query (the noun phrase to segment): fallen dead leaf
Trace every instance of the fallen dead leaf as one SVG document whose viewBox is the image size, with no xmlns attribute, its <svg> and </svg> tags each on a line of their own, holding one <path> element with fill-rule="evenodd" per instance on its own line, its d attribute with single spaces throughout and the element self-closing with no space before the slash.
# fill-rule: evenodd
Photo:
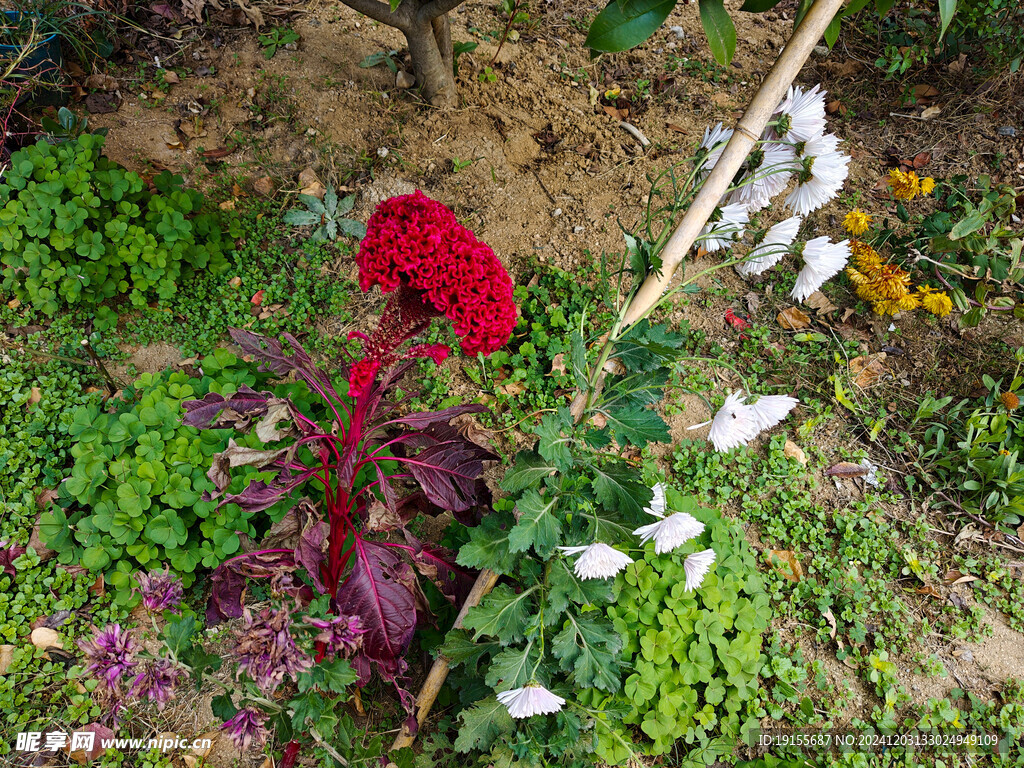
<svg viewBox="0 0 1024 768">
<path fill-rule="evenodd" d="M 516 381 L 506 385 L 501 385 L 497 388 L 499 392 L 508 396 L 517 396 L 522 394 L 526 391 L 526 387 L 524 383 L 520 381 Z"/>
<path fill-rule="evenodd" d="M 232 211 L 236 209 L 236 202 L 234 199 L 231 199 L 220 202 L 218 206 L 221 210 L 232 210 Z"/>
<path fill-rule="evenodd" d="M 113 76 L 102 74 L 94 74 L 85 78 L 83 85 L 87 88 L 105 91 L 113 91 L 118 89 L 119 85 L 117 80 Z"/>
<path fill-rule="evenodd" d="M 933 105 L 925 108 L 922 112 L 920 116 L 923 120 L 928 120 L 938 116 L 942 111 L 941 107 Z"/>
<path fill-rule="evenodd" d="M 21 306 L 21 303 L 19 299 L 15 298 L 7 302 L 8 308 L 14 310 Z"/>
<path fill-rule="evenodd" d="M 830 631 L 829 633 L 830 639 L 835 640 L 837 632 L 837 623 L 834 615 L 831 609 L 826 609 L 822 615 L 828 622 L 830 626 Z"/>
<path fill-rule="evenodd" d="M 40 402 L 42 398 L 41 389 L 37 386 L 33 386 L 30 390 L 30 395 L 28 401 L 27 401 L 29 405 L 33 405 Z"/>
<path fill-rule="evenodd" d="M 612 357 L 607 360 L 604 366 L 605 371 L 613 375 L 624 375 L 627 371 L 625 365 L 617 358 Z"/>
<path fill-rule="evenodd" d="M 0 675 L 5 675 L 13 660 L 13 656 L 16 646 L 5 644 L 0 646 Z"/>
<path fill-rule="evenodd" d="M 274 195 L 276 191 L 276 186 L 273 180 L 270 176 L 263 176 L 256 179 L 253 184 L 253 188 L 256 193 L 265 197 L 270 197 Z"/>
<path fill-rule="evenodd" d="M 667 122 L 666 127 L 671 131 L 682 134 L 687 134 L 688 132 L 687 130 L 676 124 L 671 122 Z"/>
<path fill-rule="evenodd" d="M 933 597 L 939 599 L 943 599 L 943 595 L 934 587 L 929 585 L 917 589 L 915 593 L 921 594 L 925 594 Z"/>
<path fill-rule="evenodd" d="M 711 98 L 711 102 L 716 106 L 723 108 L 729 107 L 733 102 L 733 98 L 729 93 L 717 92 Z"/>
<path fill-rule="evenodd" d="M 777 321 L 782 328 L 789 330 L 796 330 L 808 327 L 811 322 L 809 316 L 801 310 L 795 306 L 782 310 L 777 317 Z"/>
<path fill-rule="evenodd" d="M 265 293 L 265 289 L 259 289 L 251 298 L 251 303 L 255 306 L 259 306 L 262 304 Z"/>
<path fill-rule="evenodd" d="M 565 353 L 559 353 L 552 358 L 551 369 L 551 373 L 566 373 L 566 366 L 564 361 Z"/>
<path fill-rule="evenodd" d="M 219 147 L 213 149 L 204 151 L 201 155 L 203 158 L 210 159 L 219 159 L 231 154 L 235 150 L 225 147 Z M 236 196 L 242 196 L 242 191 L 238 184 L 233 184 L 233 193 Z"/>
<path fill-rule="evenodd" d="M 615 120 L 622 121 L 626 120 L 629 116 L 629 109 L 622 109 L 612 106 L 603 106 L 604 112 Z"/>
<path fill-rule="evenodd" d="M 834 476 L 850 478 L 867 476 L 868 472 L 868 468 L 860 464 L 849 462 L 840 462 L 824 470 L 826 476 Z"/>
<path fill-rule="evenodd" d="M 40 627 L 33 630 L 30 635 L 30 641 L 36 648 L 45 649 L 51 647 L 62 648 L 61 639 L 59 633 L 52 629 L 44 627 Z"/>
<path fill-rule="evenodd" d="M 943 579 L 943 583 L 948 586 L 952 586 L 960 584 L 973 582 L 979 578 L 968 573 L 967 574 L 955 569 L 947 572 Z"/>
<path fill-rule="evenodd" d="M 755 292 L 748 292 L 744 297 L 744 301 L 751 316 L 756 314 L 760 306 L 760 298 Z"/>
<path fill-rule="evenodd" d="M 230 287 L 235 288 L 240 287 L 242 281 L 239 276 L 235 276 L 230 279 L 228 283 Z"/>
<path fill-rule="evenodd" d="M 194 738 L 194 742 L 202 742 L 209 739 L 210 746 L 205 748 L 194 748 L 190 751 L 195 755 L 201 758 L 207 757 L 210 753 L 220 734 L 219 730 L 212 730 L 203 733 Z"/>
<path fill-rule="evenodd" d="M 795 553 L 791 550 L 769 550 L 768 555 L 768 564 L 784 578 L 790 581 L 799 582 L 803 577 L 803 572 L 802 567 L 796 557 Z"/>
<path fill-rule="evenodd" d="M 884 352 L 875 354 L 861 356 L 850 360 L 849 369 L 856 385 L 864 390 L 878 383 L 887 372 L 885 361 L 888 355 Z"/>
<path fill-rule="evenodd" d="M 170 84 L 176 84 L 180 83 L 180 78 L 178 74 L 172 70 L 161 70 L 164 82 Z"/>
<path fill-rule="evenodd" d="M 784 447 L 784 454 L 786 457 L 795 459 L 802 465 L 806 466 L 808 462 L 805 452 L 797 444 L 790 440 L 786 440 Z"/>
<path fill-rule="evenodd" d="M 831 302 L 826 295 L 819 291 L 815 291 L 803 302 L 808 306 L 818 311 L 819 314 L 827 314 L 835 311 L 839 308 Z"/>
<path fill-rule="evenodd" d="M 934 86 L 927 84 L 919 84 L 914 86 L 912 90 L 915 98 L 920 102 L 923 100 L 934 99 L 940 95 L 940 91 Z"/>
</svg>

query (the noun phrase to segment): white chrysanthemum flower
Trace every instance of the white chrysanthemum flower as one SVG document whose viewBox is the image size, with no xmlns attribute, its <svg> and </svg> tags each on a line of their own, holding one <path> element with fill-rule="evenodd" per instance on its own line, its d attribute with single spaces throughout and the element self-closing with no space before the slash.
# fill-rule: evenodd
<svg viewBox="0 0 1024 768">
<path fill-rule="evenodd" d="M 804 265 L 797 277 L 791 296 L 798 301 L 803 301 L 820 288 L 823 283 L 835 275 L 845 267 L 850 257 L 849 241 L 845 240 L 838 243 L 831 243 L 828 237 L 824 236 L 805 242 L 802 254 Z"/>
<path fill-rule="evenodd" d="M 732 243 L 742 238 L 744 226 L 749 220 L 747 206 L 741 203 L 732 203 L 716 209 L 713 216 L 718 216 L 717 221 L 710 221 L 702 230 L 697 239 L 705 250 L 711 252 L 730 247 Z"/>
<path fill-rule="evenodd" d="M 540 714 L 551 714 L 560 710 L 565 705 L 565 700 L 536 683 L 530 683 L 523 687 L 501 692 L 497 694 L 498 701 L 505 706 L 512 717 L 518 719 L 525 718 Z"/>
<path fill-rule="evenodd" d="M 734 133 L 733 129 L 724 127 L 720 121 L 714 128 L 707 128 L 699 146 L 699 150 L 710 150 L 701 163 L 698 177 L 703 180 L 715 166 L 726 145 Z"/>
<path fill-rule="evenodd" d="M 645 507 L 643 511 L 654 516 L 659 518 L 663 517 L 667 507 L 666 498 L 666 485 L 660 482 L 651 487 L 653 497 L 648 507 Z"/>
<path fill-rule="evenodd" d="M 730 202 L 743 203 L 749 212 L 755 212 L 768 206 L 772 198 L 781 193 L 789 182 L 794 171 L 800 167 L 796 160 L 795 150 L 791 145 L 775 142 L 766 142 L 754 151 L 748 159 L 748 168 L 740 180 L 738 188 L 730 195 Z M 755 167 L 749 166 L 757 162 Z"/>
<path fill-rule="evenodd" d="M 743 275 L 756 275 L 762 273 L 779 262 L 787 251 L 796 237 L 802 219 L 798 216 L 794 216 L 772 226 L 765 235 L 764 239 L 757 245 L 751 248 L 745 261 L 737 265 L 736 270 Z"/>
<path fill-rule="evenodd" d="M 779 124 L 775 130 L 779 137 L 793 143 L 807 141 L 822 133 L 826 125 L 824 91 L 820 90 L 820 85 L 816 85 L 807 92 L 799 86 L 790 86 L 786 96 L 777 109 Z"/>
<path fill-rule="evenodd" d="M 847 177 L 850 157 L 838 151 L 838 137 L 829 134 L 807 141 L 797 161 L 803 165 L 796 171 L 797 185 L 786 198 L 786 203 L 795 214 L 803 216 L 820 207 L 838 195 Z"/>
<path fill-rule="evenodd" d="M 687 556 L 684 561 L 684 569 L 686 577 L 685 587 L 686 591 L 692 591 L 700 587 L 706 575 L 715 561 L 715 553 L 713 549 L 707 549 Z"/>
<path fill-rule="evenodd" d="M 627 555 L 604 543 L 596 542 L 588 546 L 562 547 L 557 548 L 567 555 L 581 554 L 574 566 L 574 572 L 582 580 L 612 578 L 634 560 Z"/>
<path fill-rule="evenodd" d="M 798 399 L 788 396 L 771 395 L 773 396 L 760 396 L 757 401 L 748 405 L 761 431 L 767 430 L 781 422 L 798 403 Z"/>
<path fill-rule="evenodd" d="M 701 534 L 705 525 L 689 514 L 682 512 L 678 512 L 661 519 L 654 523 L 640 527 L 632 532 L 641 537 L 641 545 L 653 539 L 655 543 L 655 554 L 663 554 L 669 552 Z"/>
<path fill-rule="evenodd" d="M 778 424 L 798 402 L 795 398 L 784 396 L 770 396 L 762 397 L 754 404 L 745 404 L 746 398 L 740 391 L 729 395 L 721 408 L 710 421 L 688 427 L 692 430 L 711 424 L 709 438 L 718 452 L 725 452 L 741 445 L 745 445 L 762 431 Z"/>
</svg>

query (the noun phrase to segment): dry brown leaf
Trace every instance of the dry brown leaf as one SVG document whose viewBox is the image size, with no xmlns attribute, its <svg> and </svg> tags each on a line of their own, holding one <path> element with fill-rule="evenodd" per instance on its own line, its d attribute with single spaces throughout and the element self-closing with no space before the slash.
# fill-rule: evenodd
<svg viewBox="0 0 1024 768">
<path fill-rule="evenodd" d="M 44 627 L 40 627 L 33 630 L 30 635 L 30 641 L 36 648 L 45 649 L 51 647 L 62 648 L 61 639 L 59 633 L 52 629 Z"/>
<path fill-rule="evenodd" d="M 729 107 L 733 102 L 733 98 L 729 93 L 718 92 L 711 96 L 711 102 L 716 106 L 723 108 Z"/>
<path fill-rule="evenodd" d="M 501 385 L 496 388 L 499 392 L 508 396 L 517 396 L 522 394 L 526 391 L 526 387 L 524 383 L 520 381 L 516 381 L 506 385 Z"/>
<path fill-rule="evenodd" d="M 819 314 L 827 314 L 837 310 L 839 308 L 831 302 L 826 295 L 819 291 L 815 291 L 803 302 L 808 306 L 818 311 Z"/>
<path fill-rule="evenodd" d="M 239 276 L 233 276 L 229 281 L 229 287 L 236 288 L 240 287 L 242 281 Z"/>
<path fill-rule="evenodd" d="M 789 330 L 797 330 L 808 327 L 811 322 L 810 317 L 800 309 L 794 306 L 783 310 L 777 315 L 777 321 L 782 328 Z"/>
<path fill-rule="evenodd" d="M 591 418 L 590 423 L 597 429 L 603 429 L 607 424 L 607 419 L 603 413 L 596 412 L 594 416 Z"/>
<path fill-rule="evenodd" d="M 916 589 L 917 594 L 925 594 L 933 597 L 939 599 L 943 599 L 943 595 L 933 586 L 926 586 Z"/>
<path fill-rule="evenodd" d="M 41 389 L 37 386 L 33 386 L 30 390 L 30 396 L 27 402 L 30 406 L 40 402 L 42 398 Z"/>
<path fill-rule="evenodd" d="M 221 732 L 218 730 L 212 730 L 203 733 L 196 737 L 193 742 L 202 742 L 209 739 L 210 746 L 203 748 L 196 747 L 191 750 L 193 754 L 201 758 L 205 758 L 209 755 Z"/>
<path fill-rule="evenodd" d="M 671 122 L 667 122 L 666 127 L 671 131 L 682 134 L 687 134 L 688 132 L 687 130 L 676 124 Z"/>
<path fill-rule="evenodd" d="M 837 622 L 831 609 L 826 609 L 822 615 L 828 622 L 830 626 L 830 630 L 829 635 L 832 640 L 836 640 L 837 630 Z"/>
<path fill-rule="evenodd" d="M 857 357 L 850 361 L 849 368 L 855 384 L 863 390 L 877 384 L 887 372 L 884 362 L 887 357 L 885 352 Z"/>
<path fill-rule="evenodd" d="M 0 645 L 0 675 L 4 675 L 12 663 L 15 646 L 7 644 L 3 645 Z"/>
<path fill-rule="evenodd" d="M 233 198 L 229 200 L 225 200 L 218 204 L 218 207 L 222 210 L 228 210 L 232 211 L 236 209 L 236 202 Z"/>
<path fill-rule="evenodd" d="M 614 119 L 620 121 L 626 120 L 629 116 L 629 109 L 622 109 L 612 106 L 602 106 L 605 113 Z"/>
<path fill-rule="evenodd" d="M 869 469 L 863 465 L 850 462 L 841 462 L 832 466 L 825 470 L 825 476 L 835 476 L 849 478 L 867 476 Z"/>
<path fill-rule="evenodd" d="M 270 176 L 263 176 L 256 179 L 253 183 L 253 188 L 256 193 L 262 196 L 267 197 L 273 196 L 277 190 L 273 180 Z"/>
<path fill-rule="evenodd" d="M 258 30 L 264 25 L 264 18 L 262 12 L 258 9 L 247 5 L 245 0 L 233 0 L 234 4 L 243 12 L 249 22 Z"/>
<path fill-rule="evenodd" d="M 784 454 L 786 457 L 795 459 L 802 465 L 806 466 L 808 462 L 805 452 L 795 443 L 790 440 L 786 440 L 784 447 Z"/>
<path fill-rule="evenodd" d="M 99 575 L 96 580 L 87 590 L 96 597 L 100 598 L 105 595 L 105 581 L 103 575 Z"/>
<path fill-rule="evenodd" d="M 627 371 L 625 365 L 617 358 L 609 358 L 604 365 L 604 370 L 613 375 L 624 375 Z"/>
<path fill-rule="evenodd" d="M 312 168 L 307 168 L 298 174 L 298 181 L 301 193 L 322 200 L 326 193 L 326 188 Z"/>
<path fill-rule="evenodd" d="M 754 292 L 748 292 L 744 297 L 744 302 L 750 315 L 755 316 L 760 306 L 760 297 Z"/>
<path fill-rule="evenodd" d="M 559 353 L 552 358 L 551 369 L 551 373 L 566 373 L 566 366 L 564 361 L 565 355 L 564 353 Z"/>
<path fill-rule="evenodd" d="M 177 73 L 172 70 L 167 70 L 162 70 L 164 82 L 170 84 L 176 84 L 180 83 L 180 78 Z"/>
<path fill-rule="evenodd" d="M 7 302 L 8 309 L 14 310 L 21 306 L 21 303 L 19 299 L 15 298 Z"/>
<path fill-rule="evenodd" d="M 967 574 L 955 569 L 947 572 L 943 579 L 943 583 L 948 586 L 952 586 L 960 584 L 973 582 L 979 578 L 968 573 Z"/>
<path fill-rule="evenodd" d="M 803 569 L 792 550 L 769 550 L 768 555 L 768 564 L 785 579 L 795 582 L 802 580 L 803 576 Z"/>
<path fill-rule="evenodd" d="M 913 92 L 914 96 L 919 102 L 923 100 L 932 99 L 940 95 L 940 91 L 934 86 L 926 84 L 921 84 L 913 86 Z"/>
<path fill-rule="evenodd" d="M 87 88 L 105 91 L 114 91 L 118 89 L 119 85 L 117 80 L 113 76 L 102 74 L 96 74 L 86 77 L 83 85 Z"/>
<path fill-rule="evenodd" d="M 914 169 L 919 170 L 923 168 L 931 161 L 932 157 L 931 153 L 923 151 L 914 156 L 912 163 L 911 163 Z"/>
<path fill-rule="evenodd" d="M 942 111 L 941 107 L 933 105 L 925 108 L 922 112 L 920 116 L 923 120 L 928 120 L 938 116 Z"/>
</svg>

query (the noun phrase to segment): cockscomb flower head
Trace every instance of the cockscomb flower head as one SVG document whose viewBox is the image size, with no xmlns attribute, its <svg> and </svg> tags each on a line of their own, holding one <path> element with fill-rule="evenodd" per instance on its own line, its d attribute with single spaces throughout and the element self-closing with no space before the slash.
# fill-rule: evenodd
<svg viewBox="0 0 1024 768">
<path fill-rule="evenodd" d="M 384 293 L 395 293 L 385 310 L 379 326 L 371 337 L 362 336 L 367 359 L 386 367 L 401 358 L 394 352 L 400 344 L 426 329 L 433 318 L 445 315 L 460 338 L 462 353 L 473 356 L 479 353 L 487 355 L 506 344 L 518 320 L 511 278 L 491 249 L 458 222 L 454 214 L 442 204 L 418 192 L 382 201 L 370 218 L 357 258 L 360 288 L 365 291 L 378 284 Z M 415 355 L 443 360 L 448 350 L 440 344 L 412 348 L 404 357 Z M 355 372 L 355 384 L 362 384 L 370 374 L 368 365 Z"/>
<path fill-rule="evenodd" d="M 318 643 L 323 643 L 329 655 L 351 656 L 362 645 L 362 635 L 365 631 L 359 616 L 339 616 L 328 619 L 304 618 L 304 622 L 320 631 L 313 640 Z"/>
<path fill-rule="evenodd" d="M 512 717 L 518 719 L 526 718 L 536 715 L 552 714 L 560 710 L 565 705 L 565 699 L 549 691 L 538 683 L 530 683 L 526 686 L 501 692 L 497 694 L 498 701 L 505 706 Z"/>
<path fill-rule="evenodd" d="M 269 734 L 264 722 L 269 718 L 262 712 L 252 707 L 247 707 L 240 710 L 229 720 L 224 723 L 221 727 L 228 735 L 238 750 L 242 753 L 254 744 L 258 745 L 263 744 Z"/>
<path fill-rule="evenodd" d="M 175 688 L 185 677 L 185 672 L 166 659 L 156 659 L 147 663 L 141 672 L 134 678 L 129 691 L 130 695 L 134 697 L 148 700 L 156 704 L 158 710 L 163 710 L 168 702 L 175 697 Z"/>
<path fill-rule="evenodd" d="M 248 675 L 262 692 L 271 695 L 288 676 L 297 681 L 299 674 L 313 665 L 312 660 L 298 648 L 290 632 L 292 621 L 288 610 L 284 608 L 266 608 L 255 618 L 247 608 L 243 613 L 245 621 L 243 629 L 236 635 L 237 643 L 235 650 L 238 660 L 238 670 Z"/>
<path fill-rule="evenodd" d="M 87 671 L 113 691 L 119 691 L 125 675 L 138 664 L 135 657 L 139 647 L 133 636 L 118 624 L 110 624 L 95 634 L 92 640 L 81 639 L 76 643 L 85 656 L 85 664 Z"/>
<path fill-rule="evenodd" d="M 183 599 L 183 587 L 180 579 L 165 566 L 164 571 L 155 571 L 148 573 L 139 572 L 135 576 L 139 586 L 137 591 L 141 594 L 143 606 L 152 613 L 168 610 L 176 611 Z"/>
<path fill-rule="evenodd" d="M 567 555 L 580 555 L 574 566 L 574 572 L 581 580 L 612 578 L 634 561 L 627 555 L 602 542 L 596 542 L 588 546 L 562 546 L 557 548 Z"/>
</svg>

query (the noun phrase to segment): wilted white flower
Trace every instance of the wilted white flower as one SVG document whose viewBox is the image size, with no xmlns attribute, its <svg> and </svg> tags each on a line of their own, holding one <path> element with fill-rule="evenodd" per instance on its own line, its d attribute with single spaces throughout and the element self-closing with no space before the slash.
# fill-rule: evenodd
<svg viewBox="0 0 1024 768">
<path fill-rule="evenodd" d="M 849 156 L 838 151 L 838 137 L 830 134 L 813 138 L 805 143 L 802 151 L 798 156 L 797 185 L 786 198 L 786 203 L 795 214 L 803 216 L 820 207 L 835 197 L 842 187 L 848 173 Z"/>
<path fill-rule="evenodd" d="M 633 533 L 641 537 L 641 545 L 653 539 L 655 543 L 655 553 L 662 554 L 669 552 L 701 534 L 704 529 L 704 524 L 697 520 L 690 514 L 682 512 L 678 512 L 661 519 L 654 523 L 637 528 Z"/>
<path fill-rule="evenodd" d="M 832 243 L 826 235 L 806 242 L 803 248 L 802 254 L 804 265 L 797 277 L 791 296 L 798 301 L 803 301 L 820 288 L 823 283 L 835 275 L 845 267 L 850 257 L 849 241 L 845 240 L 838 243 Z"/>
<path fill-rule="evenodd" d="M 771 395 L 759 397 L 757 401 L 748 405 L 761 431 L 769 429 L 781 422 L 798 403 L 798 399 L 788 396 Z"/>
<path fill-rule="evenodd" d="M 536 683 L 530 683 L 523 687 L 501 692 L 497 694 L 498 701 L 505 706 L 512 717 L 518 719 L 525 718 L 540 714 L 551 714 L 560 710 L 565 705 L 565 700 Z"/>
<path fill-rule="evenodd" d="M 687 556 L 684 561 L 684 569 L 686 577 L 686 582 L 685 587 L 686 591 L 691 591 L 699 588 L 703 581 L 711 566 L 715 561 L 715 553 L 713 549 L 707 549 Z"/>
<path fill-rule="evenodd" d="M 698 149 L 709 151 L 700 166 L 699 178 L 705 178 L 715 166 L 724 149 L 734 132 L 732 128 L 725 128 L 720 121 L 714 128 L 707 128 Z"/>
<path fill-rule="evenodd" d="M 577 560 L 574 567 L 575 574 L 582 579 L 603 579 L 613 577 L 634 560 L 625 554 L 604 543 L 596 542 L 588 546 L 562 547 L 557 548 L 567 555 L 581 555 Z"/>
<path fill-rule="evenodd" d="M 772 396 L 762 397 L 754 404 L 745 404 L 746 399 L 740 391 L 729 395 L 721 408 L 710 421 L 688 427 L 692 430 L 711 424 L 709 438 L 717 451 L 724 452 L 741 445 L 745 445 L 762 431 L 778 423 L 799 402 L 794 398 L 783 396 Z"/>
<path fill-rule="evenodd" d="M 730 247 L 733 242 L 738 240 L 742 237 L 745 224 L 749 221 L 747 206 L 741 203 L 732 203 L 716 209 L 712 215 L 712 219 L 702 230 L 698 238 L 705 250 L 710 252 Z"/>
<path fill-rule="evenodd" d="M 779 137 L 793 143 L 808 141 L 823 132 L 826 124 L 824 96 L 825 92 L 820 90 L 820 85 L 816 85 L 808 91 L 799 86 L 790 86 L 786 97 L 780 104 L 776 111 L 778 115 L 775 131 Z"/>
<path fill-rule="evenodd" d="M 762 273 L 779 262 L 795 238 L 802 220 L 796 215 L 772 226 L 765 235 L 762 241 L 749 250 L 746 260 L 736 266 L 737 271 L 744 275 L 756 275 Z"/>
<path fill-rule="evenodd" d="M 752 152 L 747 160 L 745 173 L 740 179 L 738 188 L 730 195 L 730 202 L 743 203 L 749 212 L 755 212 L 767 206 L 773 198 L 785 189 L 794 171 L 800 167 L 796 160 L 795 149 L 790 145 L 777 142 L 765 142 Z"/>
</svg>

